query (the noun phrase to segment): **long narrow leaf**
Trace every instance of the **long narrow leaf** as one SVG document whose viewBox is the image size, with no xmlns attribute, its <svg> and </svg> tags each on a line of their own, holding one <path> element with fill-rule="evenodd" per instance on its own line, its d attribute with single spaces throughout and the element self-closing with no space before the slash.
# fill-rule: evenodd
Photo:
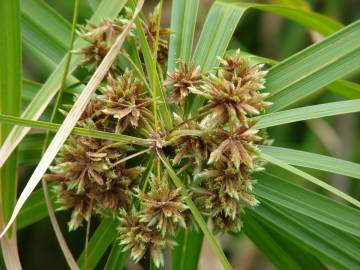
<svg viewBox="0 0 360 270">
<path fill-rule="evenodd" d="M 22 57 L 20 30 L 20 4 L 19 0 L 10 1 L 4 0 L 0 0 L 0 14 L 2 21 L 0 28 L 0 113 L 18 116 L 21 108 L 22 70 Z M 7 223 L 11 215 L 11 210 L 15 205 L 17 190 L 17 152 L 14 152 L 9 158 L 0 171 L 0 228 L 2 228 L 3 224 Z M 8 269 L 21 269 L 21 266 L 17 249 L 16 231 L 13 233 L 10 232 L 4 239 L 1 239 L 1 245 L 4 261 Z M 0 143 L 3 143 L 10 130 L 10 126 L 3 124 L 0 127 Z"/>
<path fill-rule="evenodd" d="M 261 157 L 265 160 L 284 169 L 297 175 L 319 186 L 332 193 L 350 203 L 360 208 L 360 202 L 347 194 L 320 180 L 315 177 L 292 166 L 284 162 L 269 155 L 262 153 L 261 152 Z"/>
<path fill-rule="evenodd" d="M 89 242 L 87 252 L 87 265 L 88 269 L 94 269 L 101 258 L 107 249 L 110 245 L 115 239 L 117 235 L 116 226 L 117 222 L 112 219 L 104 219 L 97 228 L 95 232 L 92 236 Z M 84 260 L 85 256 L 84 251 L 80 256 L 77 262 L 80 268 L 80 269 L 84 269 Z"/>
<path fill-rule="evenodd" d="M 303 151 L 295 150 L 286 148 L 267 146 L 261 146 L 261 151 L 282 161 L 292 165 L 321 170 L 343 175 L 355 178 L 360 179 L 360 164 L 335 158 L 317 154 Z"/>
<path fill-rule="evenodd" d="M 275 204 L 280 205 L 290 210 L 307 216 L 343 231 L 360 237 L 360 211 L 351 207 L 339 203 L 324 196 L 308 190 L 294 184 L 289 183 L 273 175 L 266 173 L 260 173 L 255 177 L 260 181 L 255 187 L 254 193 L 259 197 L 270 201 Z"/>
<path fill-rule="evenodd" d="M 337 269 L 341 269 L 348 270 L 356 268 L 359 264 L 359 260 L 350 256 L 344 249 L 343 251 L 344 243 L 340 245 L 332 243 L 331 239 L 337 235 L 341 236 L 345 239 L 348 246 L 352 246 L 358 242 L 354 239 L 347 239 L 346 235 L 339 232 L 329 234 L 330 231 L 326 231 L 326 225 L 314 224 L 309 219 L 299 214 L 297 217 L 291 216 L 280 207 L 275 206 L 266 201 L 262 201 L 259 207 L 247 210 L 257 218 L 271 225 L 290 241 L 295 241 L 302 247 L 311 253 L 315 255 L 321 260 L 337 267 Z"/>
<path fill-rule="evenodd" d="M 170 37 L 169 47 L 168 66 L 168 71 L 173 71 L 175 68 L 176 60 L 179 58 L 183 59 L 185 62 L 189 62 L 190 60 L 196 23 L 197 13 L 199 4 L 199 0 L 189 0 L 187 1 L 179 0 L 172 1 L 171 26 L 172 33 Z"/>
<path fill-rule="evenodd" d="M 263 116 L 259 117 L 259 120 L 253 128 L 263 128 L 285 124 L 294 122 L 326 117 L 331 116 L 356 112 L 360 112 L 360 99 L 356 100 L 342 101 L 328 103 L 317 105 L 308 106 L 284 111 L 266 114 Z"/>
<path fill-rule="evenodd" d="M 271 93 L 269 100 L 275 103 L 269 109 L 270 112 L 278 111 L 315 92 L 334 81 L 351 73 L 360 68 L 360 21 L 357 21 L 319 42 L 294 55 L 271 68 L 267 76 L 266 91 Z"/>
<path fill-rule="evenodd" d="M 126 135 L 118 134 L 96 130 L 81 128 L 74 128 L 72 131 L 73 134 L 90 137 L 121 142 L 128 143 L 138 144 L 143 145 L 144 141 L 143 139 Z M 7 123 L 7 124 L 23 126 L 28 127 L 39 128 L 48 130 L 55 131 L 59 130 L 60 126 L 59 124 L 52 123 L 40 121 L 28 120 L 13 116 L 5 115 L 0 114 L 0 122 Z"/>
</svg>

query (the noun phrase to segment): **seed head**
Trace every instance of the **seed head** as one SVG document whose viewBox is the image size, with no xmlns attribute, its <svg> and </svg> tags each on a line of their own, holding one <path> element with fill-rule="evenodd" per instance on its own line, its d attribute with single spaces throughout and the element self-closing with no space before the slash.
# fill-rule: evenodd
<svg viewBox="0 0 360 270">
<path fill-rule="evenodd" d="M 120 209 L 119 214 L 119 224 L 118 228 L 120 243 L 120 245 L 124 246 L 124 251 L 130 250 L 130 255 L 133 260 L 137 263 L 145 254 L 148 250 L 152 259 L 157 267 L 163 266 L 164 264 L 163 250 L 164 250 L 166 246 L 172 247 L 174 244 L 174 242 L 164 237 L 155 230 L 155 231 L 148 227 L 147 224 L 142 222 L 141 219 L 142 214 L 134 208 L 129 212 L 129 213 L 123 209 Z"/>
<path fill-rule="evenodd" d="M 109 76 L 106 85 L 100 88 L 101 95 L 97 95 L 97 100 L 100 101 L 103 107 L 102 112 L 111 118 L 114 128 L 116 133 L 121 133 L 130 125 L 135 128 L 141 124 L 146 127 L 150 126 L 149 122 L 151 122 L 153 118 L 151 111 L 148 108 L 152 100 L 147 95 L 144 85 L 132 75 L 130 71 L 126 71 L 123 75 L 116 77 Z"/>
<path fill-rule="evenodd" d="M 181 61 L 177 61 L 179 62 L 179 68 L 172 72 L 168 72 L 168 80 L 164 82 L 164 85 L 172 87 L 171 92 L 170 101 L 178 105 L 183 106 L 188 95 L 190 91 L 189 88 L 192 87 L 199 87 L 202 77 L 199 66 L 196 67 L 193 63 L 187 64 Z"/>
<path fill-rule="evenodd" d="M 167 235 L 173 235 L 179 226 L 185 228 L 187 228 L 183 214 L 188 208 L 184 202 L 185 198 L 182 194 L 181 189 L 170 188 L 168 182 L 166 172 L 161 180 L 161 181 L 152 175 L 152 178 L 150 191 L 146 193 L 143 192 L 138 189 L 136 191 L 141 203 L 141 212 L 142 214 L 140 220 L 149 227 L 154 227 L 164 237 Z"/>
</svg>

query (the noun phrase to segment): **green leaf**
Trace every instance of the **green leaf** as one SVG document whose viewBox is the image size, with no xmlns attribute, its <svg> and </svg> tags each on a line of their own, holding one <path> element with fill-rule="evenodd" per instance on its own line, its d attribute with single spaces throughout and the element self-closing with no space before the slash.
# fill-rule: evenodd
<svg viewBox="0 0 360 270">
<path fill-rule="evenodd" d="M 232 269 L 232 268 L 225 255 L 215 238 L 208 228 L 206 223 L 194 203 L 191 199 L 184 185 L 165 157 L 163 155 L 159 155 L 159 157 L 168 172 L 176 187 L 182 189 L 182 191 L 186 197 L 185 201 L 187 205 L 191 211 L 194 218 L 197 223 L 202 231 L 209 242 L 210 246 L 211 246 L 218 257 L 224 268 L 225 269 Z"/>
<path fill-rule="evenodd" d="M 284 237 L 281 231 L 276 228 L 274 228 L 271 224 L 267 223 L 257 220 L 258 222 L 266 231 L 276 242 L 280 246 L 286 251 L 287 255 L 297 262 L 298 265 L 302 267 L 302 269 L 306 270 L 310 269 L 325 270 L 327 269 L 322 262 L 318 259 L 318 257 L 310 253 L 299 245 L 296 241 L 293 241 Z"/>
<path fill-rule="evenodd" d="M 260 206 L 246 210 L 255 216 L 258 219 L 270 225 L 274 228 L 278 229 L 280 233 L 290 241 L 295 241 L 303 248 L 323 261 L 337 267 L 339 269 L 346 269 L 348 270 L 356 268 L 359 264 L 359 259 L 349 255 L 346 250 L 343 249 L 345 245 L 356 249 L 356 245 L 358 245 L 358 239 L 350 237 L 338 230 L 332 231 L 324 224 L 313 222 L 311 219 L 299 214 L 295 215 L 291 215 L 281 207 L 272 205 L 266 201 L 262 200 Z M 345 241 L 340 246 L 338 241 L 342 240 Z M 337 241 L 332 241 L 333 239 Z"/>
<path fill-rule="evenodd" d="M 20 17 L 20 4 L 19 0 L 8 1 L 6 0 L 0 0 L 0 15 L 2 20 L 0 26 L 0 113 L 18 116 L 20 114 L 21 106 L 22 76 L 22 55 L 21 40 Z M 9 220 L 16 201 L 18 177 L 17 170 L 18 155 L 16 150 L 9 157 L 6 163 L 1 167 L 0 174 L 0 220 L 1 227 Z M 11 229 L 1 241 L 2 257 L 7 269 L 21 269 L 21 265 L 18 252 L 16 232 Z M 0 124 L 0 144 L 2 144 L 12 128 L 8 125 Z"/>
<path fill-rule="evenodd" d="M 91 137 L 96 138 L 121 142 L 132 144 L 137 144 L 144 145 L 144 139 L 130 136 L 126 135 L 112 133 L 89 129 L 81 128 L 74 128 L 71 133 L 78 135 Z M 57 131 L 60 127 L 60 124 L 53 123 L 40 121 L 28 120 L 17 117 L 6 115 L 0 114 L 0 122 L 15 125 L 28 127 L 39 128 L 53 131 Z"/>
<path fill-rule="evenodd" d="M 332 92 L 345 97 L 349 99 L 356 99 L 360 98 L 360 84 L 348 81 L 342 80 L 337 80 L 325 86 L 325 89 Z M 249 58 L 251 62 L 260 63 L 271 65 L 275 65 L 280 62 L 275 60 L 251 54 L 247 52 L 242 51 L 241 54 L 246 57 Z M 230 50 L 227 54 L 233 54 L 234 50 Z"/>
<path fill-rule="evenodd" d="M 167 105 L 167 100 L 166 102 L 165 94 L 161 85 L 160 79 L 157 70 L 156 66 L 154 66 L 154 61 L 152 53 L 149 45 L 146 38 L 143 28 L 142 28 L 140 19 L 139 17 L 135 19 L 136 31 L 139 41 L 145 64 L 149 82 L 152 89 L 154 89 L 156 96 L 159 110 L 161 119 L 160 123 L 164 123 L 165 126 L 169 131 L 172 127 L 172 119 L 171 114 Z M 133 9 L 135 7 L 134 0 L 130 1 L 130 3 Z"/>
<path fill-rule="evenodd" d="M 290 149 L 286 148 L 267 146 L 261 146 L 260 148 L 262 152 L 285 162 L 292 165 L 320 170 L 330 172 L 347 176 L 355 178 L 360 179 L 360 164 L 335 158 L 317 154 L 313 153 Z"/>
<path fill-rule="evenodd" d="M 270 234 L 263 228 L 262 224 L 258 221 L 249 213 L 248 213 L 243 217 L 244 221 L 243 231 L 253 242 L 269 259 L 274 265 L 277 269 L 282 270 L 292 269 L 295 270 L 301 270 L 302 268 L 294 259 L 289 256 L 287 250 L 284 250 Z"/>
<path fill-rule="evenodd" d="M 288 6 L 276 5 L 254 4 L 242 3 L 238 6 L 252 8 L 273 13 L 293 21 L 307 28 L 315 31 L 321 34 L 326 36 L 331 34 L 341 29 L 343 26 L 342 24 L 334 20 L 329 17 L 301 8 L 292 7 Z"/>
<path fill-rule="evenodd" d="M 117 235 L 117 229 L 116 231 L 117 222 L 112 219 L 104 219 L 97 228 L 90 240 L 88 245 L 87 256 L 87 265 L 88 269 L 94 269 L 107 249 L 110 245 L 115 239 Z M 80 269 L 84 269 L 84 257 L 85 255 L 83 251 L 78 260 L 78 264 Z"/>
<path fill-rule="evenodd" d="M 309 106 L 278 112 L 266 114 L 259 117 L 259 120 L 253 128 L 264 128 L 274 126 L 301 121 L 331 116 L 350 113 L 356 112 L 360 112 L 360 99 L 357 100 L 341 101 Z"/>
<path fill-rule="evenodd" d="M 200 255 L 202 244 L 204 234 L 200 231 L 186 229 L 188 230 L 181 230 L 178 234 L 175 240 L 177 244 L 172 251 L 172 270 L 198 270 L 198 262 Z"/>
<path fill-rule="evenodd" d="M 347 194 L 328 184 L 307 173 L 300 170 L 284 162 L 269 155 L 262 153 L 259 155 L 265 160 L 286 170 L 305 179 L 306 180 L 311 182 L 319 186 L 332 193 L 350 203 L 360 208 L 360 202 Z"/>
<path fill-rule="evenodd" d="M 20 230 L 37 222 L 43 219 L 48 216 L 48 212 L 44 196 L 44 193 L 42 187 L 32 193 L 19 214 L 17 218 L 17 229 Z M 50 192 L 50 197 L 55 208 L 57 208 L 56 199 L 56 195 L 54 192 Z"/>
<path fill-rule="evenodd" d="M 66 58 L 63 58 L 58 66 L 44 84 L 36 96 L 29 105 L 22 115 L 23 118 L 34 120 L 38 119 L 59 89 L 64 71 L 66 60 Z M 93 23 L 97 23 L 103 18 L 114 18 L 119 13 L 126 3 L 126 0 L 103 0 L 89 22 Z M 21 127 L 14 127 L 0 150 L 0 156 L 4 162 L 20 142 L 23 137 L 27 134 L 30 129 Z M 74 71 L 81 61 L 81 56 L 77 55 L 72 58 L 69 71 L 70 73 Z M 79 48 L 83 46 L 84 42 L 78 39 L 74 43 L 74 48 Z M 0 163 L 0 167 L 2 166 L 3 162 Z"/>
<path fill-rule="evenodd" d="M 191 54 L 196 23 L 197 13 L 198 12 L 199 0 L 190 0 L 186 1 L 180 0 L 172 0 L 171 26 L 172 33 L 170 36 L 169 46 L 168 65 L 168 71 L 173 71 L 175 68 L 177 59 L 180 58 L 186 62 L 190 61 Z"/>
<path fill-rule="evenodd" d="M 269 107 L 269 112 L 278 111 L 315 92 L 334 81 L 349 74 L 354 71 L 360 68 L 360 21 L 357 21 L 319 42 L 311 46 L 288 58 L 271 68 L 266 78 L 266 91 L 270 92 L 269 102 L 270 101 L 275 103 Z"/>
<path fill-rule="evenodd" d="M 246 8 L 225 4 L 226 3 L 215 2 L 212 6 L 207 17 L 196 48 L 194 54 L 193 58 L 196 64 L 200 65 L 202 70 L 207 71 L 216 66 L 218 61 L 216 56 L 223 56 L 231 39 L 236 27 Z"/>
<path fill-rule="evenodd" d="M 339 80 L 337 81 L 336 81 L 327 86 L 326 85 L 326 89 L 350 99 L 360 99 L 360 85 L 357 83 L 351 82 L 349 81 Z"/>
<path fill-rule="evenodd" d="M 22 56 L 20 29 L 20 4 L 18 0 L 10 1 L 0 0 L 0 13 L 2 20 L 0 27 L 0 113 L 16 116 L 20 114 L 21 105 L 22 77 Z M 1 168 L 0 175 L 1 189 L 0 193 L 1 201 L 1 223 L 6 223 L 9 219 L 11 212 L 14 207 L 17 193 L 17 152 L 15 151 Z M 4 142 L 12 127 L 3 123 L 0 127 L 0 145 Z M 12 235 L 9 232 L 8 236 Z"/>
<path fill-rule="evenodd" d="M 196 65 L 199 65 L 203 71 L 208 71 L 217 66 L 218 64 L 218 56 L 222 57 L 225 53 L 228 45 L 239 22 L 246 9 L 242 7 L 229 5 L 221 2 L 215 2 L 212 6 L 206 19 L 196 48 L 194 52 L 193 59 Z M 190 95 L 190 107 L 193 115 L 197 114 L 197 108 L 201 106 L 204 98 L 198 97 L 192 98 Z M 222 30 L 226 28 L 226 31 Z"/>
<path fill-rule="evenodd" d="M 68 45 L 70 41 L 71 29 L 71 24 L 62 17 L 47 4 L 43 1 L 37 0 L 22 0 L 21 3 L 22 18 L 21 16 L 23 40 L 38 49 L 56 63 L 60 62 L 67 51 Z"/>
<path fill-rule="evenodd" d="M 260 173 L 255 176 L 260 181 L 255 187 L 254 192 L 256 196 L 265 199 L 282 206 L 290 210 L 307 216 L 343 231 L 360 237 L 360 211 L 351 207 L 339 203 L 324 196 L 285 181 L 273 175 L 266 173 Z"/>
<path fill-rule="evenodd" d="M 120 270 L 124 268 L 129 256 L 129 252 L 125 251 L 124 253 L 123 248 L 123 247 L 119 245 L 120 244 L 116 241 L 114 241 L 110 254 L 105 265 L 104 270 Z"/>
</svg>

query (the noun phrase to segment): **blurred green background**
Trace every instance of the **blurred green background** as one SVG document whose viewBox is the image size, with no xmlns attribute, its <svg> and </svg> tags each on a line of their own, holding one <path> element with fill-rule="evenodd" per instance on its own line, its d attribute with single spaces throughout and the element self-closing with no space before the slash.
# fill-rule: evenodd
<svg viewBox="0 0 360 270">
<path fill-rule="evenodd" d="M 270 136 L 275 139 L 274 145 L 328 155 L 360 163 L 360 118 L 358 114 L 352 114 L 328 118 L 296 123 L 284 126 L 274 127 L 269 130 Z M 282 60 L 322 38 L 300 26 L 272 14 L 253 10 L 247 13 L 240 23 L 232 41 L 229 49 L 240 48 L 245 51 L 258 55 L 278 60 Z M 66 263 L 58 245 L 49 220 L 45 219 L 19 232 L 19 246 L 21 258 L 24 268 L 37 270 L 46 269 L 67 269 Z M 275 269 L 270 263 L 245 236 L 239 235 L 232 237 L 220 237 L 224 247 L 235 268 L 239 270 L 262 269 Z M 315 11 L 331 17 L 346 25 L 360 18 L 360 0 L 308 0 L 311 9 Z M 25 78 L 39 82 L 44 82 L 54 68 L 54 63 L 40 56 L 35 49 L 24 45 L 23 49 L 24 73 Z M 309 172 L 360 199 L 360 184 L 345 177 L 317 171 L 308 170 Z M 81 228 L 75 232 L 65 233 L 65 237 L 75 257 L 77 257 L 84 246 L 85 230 Z M 46 0 L 56 11 L 70 21 L 72 15 L 73 1 Z M 345 99 L 334 93 L 324 91 L 314 96 L 309 97 L 302 103 L 307 104 L 322 103 Z M 204 242 L 203 252 L 200 259 L 200 269 L 221 269 L 214 260 L 210 250 Z M 207 13 L 213 1 L 209 0 L 200 0 L 197 28 L 198 37 Z M 83 23 L 92 15 L 92 9 L 87 0 L 81 0 L 79 23 Z M 165 0 L 162 22 L 164 26 L 169 26 L 171 1 Z M 70 214 L 66 212 L 58 212 L 58 216 L 63 232 L 67 232 L 67 223 Z M 20 175 L 20 191 L 33 168 L 22 168 Z M 146 0 L 145 12 L 150 12 L 157 2 Z M 286 172 L 281 172 L 286 180 L 293 181 L 300 180 Z M 359 83 L 359 74 L 354 74 L 347 79 Z M 135 265 L 129 264 L 127 269 L 138 269 Z M 97 221 L 93 218 L 92 229 L 96 227 Z M 264 3 L 275 2 L 279 3 L 284 1 L 268 1 Z M 276 168 L 268 166 L 270 172 Z M 97 269 L 102 269 L 102 261 Z M 94 3 L 99 1 L 89 0 Z"/>
</svg>

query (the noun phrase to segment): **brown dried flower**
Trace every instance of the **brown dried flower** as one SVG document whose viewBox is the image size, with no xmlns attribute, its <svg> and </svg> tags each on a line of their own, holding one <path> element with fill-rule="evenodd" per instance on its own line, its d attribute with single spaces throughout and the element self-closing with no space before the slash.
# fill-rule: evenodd
<svg viewBox="0 0 360 270">
<path fill-rule="evenodd" d="M 261 71 L 261 66 L 251 66 L 244 60 L 240 57 L 238 52 L 233 58 L 221 59 L 220 62 L 223 67 L 219 69 L 216 75 L 212 74 L 205 78 L 203 84 L 199 87 L 191 87 L 190 89 L 194 94 L 202 96 L 208 100 L 208 104 L 202 107 L 200 111 L 207 112 L 212 112 L 212 117 L 207 121 L 212 125 L 222 125 L 228 122 L 233 129 L 238 125 L 238 120 L 243 126 L 248 126 L 248 117 L 260 114 L 270 103 L 264 101 L 268 94 L 259 92 L 264 88 L 265 77 L 266 71 Z"/>
<path fill-rule="evenodd" d="M 161 180 L 153 176 L 150 185 L 150 191 L 145 193 L 136 188 L 136 191 L 141 203 L 141 222 L 144 222 L 149 227 L 155 227 L 164 238 L 167 235 L 173 235 L 179 226 L 185 228 L 186 225 L 183 213 L 188 208 L 184 203 L 184 196 L 179 188 L 176 189 L 169 187 L 167 176 L 165 172 Z"/>
<path fill-rule="evenodd" d="M 170 101 L 178 105 L 183 106 L 188 95 L 190 91 L 189 88 L 192 87 L 199 87 L 202 77 L 199 66 L 195 67 L 195 64 L 193 63 L 188 64 L 178 60 L 179 66 L 176 70 L 168 73 L 168 79 L 164 83 L 165 86 L 172 86 L 171 92 Z"/>
<path fill-rule="evenodd" d="M 141 219 L 142 214 L 134 208 L 130 213 L 126 212 L 124 209 L 120 209 L 119 214 L 119 224 L 118 228 L 120 243 L 120 245 L 124 246 L 124 251 L 130 250 L 132 259 L 137 262 L 144 256 L 147 251 L 149 251 L 152 259 L 157 267 L 163 266 L 164 264 L 163 250 L 164 250 L 166 246 L 172 247 L 174 244 L 174 242 L 164 237 L 155 230 L 147 226 L 147 224 L 142 222 Z"/>
<path fill-rule="evenodd" d="M 124 74 L 116 78 L 109 76 L 106 84 L 100 88 L 101 95 L 97 95 L 97 99 L 102 103 L 103 107 L 102 112 L 107 115 L 110 116 L 114 123 L 114 128 L 116 133 L 122 133 L 130 123 L 133 128 L 136 128 L 141 124 L 149 129 L 153 118 L 152 113 L 148 108 L 152 101 L 148 96 L 148 94 L 145 90 L 145 86 L 137 79 L 132 75 L 130 71 L 126 71 Z"/>
</svg>

